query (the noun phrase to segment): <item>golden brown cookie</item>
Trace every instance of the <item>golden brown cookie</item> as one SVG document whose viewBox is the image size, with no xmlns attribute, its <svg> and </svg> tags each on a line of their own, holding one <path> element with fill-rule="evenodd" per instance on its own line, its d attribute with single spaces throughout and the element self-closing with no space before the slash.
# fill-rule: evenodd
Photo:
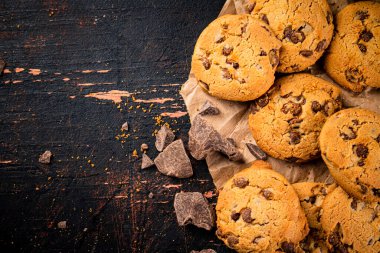
<svg viewBox="0 0 380 253">
<path fill-rule="evenodd" d="M 309 230 L 304 212 L 301 207 L 299 200 L 295 191 L 288 181 L 281 175 L 270 169 L 270 165 L 262 161 L 257 161 L 251 167 L 237 173 L 227 182 L 220 191 L 216 208 L 217 220 L 217 236 L 229 247 L 239 252 L 266 252 L 271 253 L 277 251 L 294 252 L 297 247 L 299 242 L 306 236 Z"/>
<path fill-rule="evenodd" d="M 211 95 L 222 99 L 238 101 L 246 101 L 258 98 L 270 88 L 274 81 L 274 74 L 279 61 L 279 51 L 281 43 L 265 23 L 248 15 L 225 15 L 215 20 L 205 28 L 199 37 L 195 47 L 192 59 L 192 66 L 191 71 L 197 79 L 199 85 Z"/>
<path fill-rule="evenodd" d="M 322 128 L 319 141 L 323 160 L 328 167 L 331 174 L 339 185 L 347 192 L 359 199 L 367 201 L 380 201 L 380 115 L 367 110 L 356 108 L 352 108 L 339 111 L 330 117 Z"/>
<path fill-rule="evenodd" d="M 283 45 L 280 52 L 280 63 L 276 71 L 280 72 L 291 73 L 301 71 L 315 63 L 321 56 L 330 43 L 333 33 L 333 20 L 330 8 L 326 0 L 278 0 L 274 1 L 262 0 L 240 0 L 236 2 L 238 12 L 249 13 L 253 16 L 262 20 L 268 24 L 276 34 L 277 38 L 281 40 Z M 238 8 L 239 4 L 243 8 Z"/>
<path fill-rule="evenodd" d="M 302 182 L 300 183 L 296 183 L 292 185 L 296 191 L 306 215 L 308 222 L 310 230 L 308 235 L 300 244 L 302 249 L 303 249 L 307 252 L 328 252 L 328 248 L 325 242 L 325 235 L 322 229 L 322 225 L 320 223 L 320 213 L 322 206 L 323 200 L 325 199 L 326 195 L 333 191 L 336 187 L 336 184 L 328 184 L 313 182 Z"/>
<path fill-rule="evenodd" d="M 336 33 L 326 56 L 324 65 L 327 73 L 331 77 L 339 84 L 355 92 L 361 92 L 367 86 L 376 87 L 380 87 L 380 3 L 368 1 L 362 1 L 351 4 L 347 6 L 337 14 L 336 21 Z"/>
<path fill-rule="evenodd" d="M 255 101 L 251 108 L 252 112 L 249 118 L 249 125 L 253 136 L 260 148 L 273 157 L 293 162 L 304 162 L 319 156 L 319 148 L 318 139 L 319 133 L 327 117 L 341 108 L 340 93 L 339 89 L 334 86 L 330 83 L 322 79 L 309 74 L 296 74 L 278 79 L 268 93 Z"/>
<path fill-rule="evenodd" d="M 322 205 L 322 209 L 321 224 L 327 236 L 327 241 L 332 253 L 333 252 L 355 252 L 376 253 L 380 252 L 380 206 L 378 202 L 368 203 L 362 202 L 350 197 L 342 188 L 338 187 L 331 193 L 327 195 Z"/>
</svg>

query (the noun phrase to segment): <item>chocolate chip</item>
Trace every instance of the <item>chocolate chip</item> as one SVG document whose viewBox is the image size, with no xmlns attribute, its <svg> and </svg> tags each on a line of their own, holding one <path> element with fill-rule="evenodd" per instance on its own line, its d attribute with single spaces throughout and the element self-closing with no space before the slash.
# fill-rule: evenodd
<svg viewBox="0 0 380 253">
<path fill-rule="evenodd" d="M 300 133 L 292 131 L 290 133 L 289 131 L 290 139 L 290 144 L 294 145 L 299 144 L 301 140 L 301 136 Z"/>
<path fill-rule="evenodd" d="M 368 246 L 373 245 L 373 239 L 371 238 L 368 242 L 367 244 Z"/>
<path fill-rule="evenodd" d="M 257 99 L 255 100 L 257 101 L 255 101 L 257 105 L 258 105 L 262 108 L 266 106 L 269 102 L 269 98 L 267 94 L 265 94 L 263 95 Z"/>
<path fill-rule="evenodd" d="M 227 70 L 229 69 L 223 68 L 222 70 L 222 74 L 223 78 L 228 79 L 232 79 L 232 74 Z"/>
<path fill-rule="evenodd" d="M 238 63 L 233 61 L 234 60 L 228 59 L 226 59 L 226 63 L 228 64 L 232 64 L 233 68 L 237 69 L 238 67 L 239 69 L 239 64 Z"/>
<path fill-rule="evenodd" d="M 258 244 L 260 240 L 264 238 L 265 237 L 259 236 L 255 237 L 252 241 L 252 243 L 257 244 Z"/>
<path fill-rule="evenodd" d="M 304 105 L 306 102 L 306 100 L 304 96 L 302 95 L 298 95 L 300 96 L 296 96 L 295 99 L 296 103 Z"/>
<path fill-rule="evenodd" d="M 231 247 L 232 247 L 237 244 L 239 243 L 239 239 L 236 237 L 231 235 L 229 236 L 228 236 L 227 240 L 227 244 Z"/>
<path fill-rule="evenodd" d="M 247 146 L 249 151 L 250 151 L 250 153 L 258 159 L 261 160 L 267 160 L 268 157 L 266 153 L 257 146 L 252 143 L 246 143 Z"/>
<path fill-rule="evenodd" d="M 327 117 L 328 116 L 329 116 L 333 114 L 336 110 L 336 108 L 334 102 L 330 100 L 331 101 L 326 101 L 323 107 L 323 111 Z"/>
<path fill-rule="evenodd" d="M 268 189 L 263 189 L 261 192 L 266 199 L 269 200 L 273 199 L 273 193 Z"/>
<path fill-rule="evenodd" d="M 380 197 L 380 189 L 378 188 L 373 188 L 372 191 L 375 196 Z"/>
<path fill-rule="evenodd" d="M 223 43 L 221 42 L 225 41 L 225 37 L 220 35 L 216 37 L 216 43 Z"/>
<path fill-rule="evenodd" d="M 171 129 L 170 129 L 165 125 L 163 125 L 157 133 L 156 136 L 156 140 L 155 145 L 157 150 L 161 152 L 162 151 L 171 143 L 174 141 L 175 137 L 175 136 Z"/>
<path fill-rule="evenodd" d="M 241 210 L 241 216 L 244 222 L 245 221 L 246 223 L 250 223 L 255 219 L 252 219 L 251 214 L 251 209 L 249 208 L 245 208 Z"/>
<path fill-rule="evenodd" d="M 356 12 L 356 17 L 357 15 L 358 19 L 362 21 L 368 18 L 369 16 L 368 11 L 367 11 L 360 10 Z"/>
<path fill-rule="evenodd" d="M 281 245 L 281 249 L 286 253 L 294 253 L 295 251 L 295 247 L 293 243 L 289 242 L 282 242 Z"/>
<path fill-rule="evenodd" d="M 317 101 L 312 101 L 311 107 L 313 112 L 317 113 L 318 112 L 322 109 L 322 108 L 321 104 Z"/>
<path fill-rule="evenodd" d="M 209 59 L 205 58 L 203 58 L 202 61 L 202 63 L 204 67 L 206 70 L 210 69 L 211 65 L 211 63 Z"/>
<path fill-rule="evenodd" d="M 266 15 L 267 14 L 262 14 L 261 16 L 261 20 L 267 24 L 269 25 L 269 21 Z"/>
<path fill-rule="evenodd" d="M 246 5 L 245 7 L 249 14 L 250 13 L 254 10 L 254 9 L 256 5 L 256 2 L 254 2 L 254 3 Z"/>
<path fill-rule="evenodd" d="M 361 193 L 366 194 L 368 190 L 368 189 L 362 182 L 361 183 L 357 177 L 356 181 L 356 185 L 357 183 L 360 187 Z"/>
<path fill-rule="evenodd" d="M 328 241 L 331 245 L 336 246 L 334 245 L 339 245 L 341 243 L 340 240 L 339 234 L 338 234 L 334 232 L 330 234 L 328 238 Z"/>
<path fill-rule="evenodd" d="M 365 165 L 365 161 L 361 159 L 361 160 L 358 161 L 358 166 L 363 167 Z"/>
<path fill-rule="evenodd" d="M 199 83 L 198 84 L 203 87 L 203 89 L 207 90 L 208 92 L 209 88 L 209 85 L 206 83 L 200 80 L 199 79 Z"/>
<path fill-rule="evenodd" d="M 154 165 L 154 163 L 149 156 L 144 153 L 142 155 L 142 160 L 141 169 L 145 169 L 150 167 Z"/>
<path fill-rule="evenodd" d="M 301 31 L 292 31 L 292 34 L 290 36 L 290 41 L 295 44 L 298 44 L 296 43 L 300 42 L 302 43 L 305 39 L 306 38 L 304 33 Z"/>
<path fill-rule="evenodd" d="M 290 102 L 284 104 L 281 110 L 284 114 L 288 114 L 286 113 L 290 112 L 295 116 L 297 116 L 301 114 L 302 112 L 302 108 L 300 104 L 296 104 L 296 103 L 290 101 Z"/>
<path fill-rule="evenodd" d="M 316 201 L 316 196 L 312 196 L 310 197 L 308 202 L 314 205 Z"/>
<path fill-rule="evenodd" d="M 363 144 L 356 144 L 358 145 L 354 145 L 353 148 L 357 156 L 361 158 L 367 158 L 368 154 L 368 148 Z"/>
<path fill-rule="evenodd" d="M 320 41 L 317 45 L 315 50 L 316 52 L 320 52 L 324 50 L 325 49 L 327 44 L 326 39 L 324 39 Z"/>
<path fill-rule="evenodd" d="M 226 56 L 230 55 L 233 50 L 233 48 L 229 46 L 224 46 L 222 52 L 224 56 Z"/>
<path fill-rule="evenodd" d="M 276 49 L 271 49 L 269 52 L 269 60 L 272 66 L 272 67 L 276 67 L 278 65 L 279 61 L 279 57 L 277 53 L 278 50 Z"/>
<path fill-rule="evenodd" d="M 233 181 L 234 185 L 240 188 L 244 188 L 249 185 L 249 180 L 245 178 L 241 177 L 237 178 L 234 178 Z"/>
<path fill-rule="evenodd" d="M 313 55 L 313 51 L 309 50 L 302 50 L 298 53 L 301 53 L 299 54 L 305 57 L 311 57 L 309 56 Z"/>
<path fill-rule="evenodd" d="M 357 210 L 357 200 L 353 199 L 352 198 L 351 207 L 353 210 Z"/>
<path fill-rule="evenodd" d="M 359 38 L 365 42 L 367 42 L 371 40 L 373 36 L 372 32 L 367 30 L 365 30 L 361 32 Z"/>
<path fill-rule="evenodd" d="M 350 68 L 345 71 L 346 80 L 352 83 L 358 83 L 362 81 L 363 79 L 362 73 L 356 68 Z"/>
<path fill-rule="evenodd" d="M 288 122 L 291 128 L 294 129 L 299 129 L 301 124 L 299 124 L 303 122 L 303 120 L 298 118 L 297 118 L 293 118 L 289 120 L 288 121 Z"/>
<path fill-rule="evenodd" d="M 332 20 L 332 16 L 331 12 L 327 12 L 327 14 L 326 19 L 328 24 L 331 24 Z"/>
<path fill-rule="evenodd" d="M 234 211 L 232 211 L 231 215 L 231 219 L 235 221 L 237 221 L 240 217 L 240 213 L 238 213 Z"/>
<path fill-rule="evenodd" d="M 344 140 L 351 140 L 356 138 L 357 136 L 357 134 L 353 131 L 352 127 L 349 127 L 347 131 L 346 129 L 346 132 L 340 132 L 340 137 Z"/>
<path fill-rule="evenodd" d="M 358 125 L 359 123 L 360 122 L 356 119 L 352 120 L 352 121 L 354 125 Z"/>
<path fill-rule="evenodd" d="M 289 38 L 289 40 L 291 36 L 293 32 L 293 31 L 291 27 L 292 26 L 289 26 L 285 28 L 283 32 L 284 37 L 282 38 Z"/>
<path fill-rule="evenodd" d="M 360 50 L 362 53 L 366 53 L 367 52 L 367 48 L 364 44 L 360 44 L 359 42 L 358 46 Z"/>
<path fill-rule="evenodd" d="M 260 53 L 260 56 L 266 56 L 268 54 L 266 52 L 262 50 Z"/>
<path fill-rule="evenodd" d="M 375 140 L 379 143 L 380 143 L 380 133 Z"/>
</svg>

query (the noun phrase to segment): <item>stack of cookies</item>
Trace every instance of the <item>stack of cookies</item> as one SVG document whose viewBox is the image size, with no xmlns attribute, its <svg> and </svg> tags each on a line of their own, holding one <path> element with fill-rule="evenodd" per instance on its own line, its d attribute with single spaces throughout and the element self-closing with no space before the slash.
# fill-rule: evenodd
<svg viewBox="0 0 380 253">
<path fill-rule="evenodd" d="M 216 209 L 217 215 L 217 236 L 229 247 L 239 252 L 380 252 L 380 114 L 359 108 L 344 109 L 341 97 L 341 89 L 347 89 L 353 92 L 361 92 L 368 87 L 380 88 L 380 3 L 366 1 L 350 4 L 338 12 L 335 19 L 326 0 L 306 0 L 302 1 L 284 0 L 239 0 L 243 12 L 237 15 L 225 15 L 212 22 L 201 34 L 196 44 L 192 60 L 192 72 L 203 90 L 213 96 L 224 100 L 250 102 L 251 110 L 248 123 L 253 137 L 260 148 L 272 157 L 290 162 L 303 163 L 322 157 L 336 183 L 329 185 L 323 183 L 307 182 L 292 185 L 266 163 L 261 161 L 255 162 L 251 167 L 236 174 L 221 188 Z M 340 87 L 304 71 L 321 59 L 327 73 Z"/>
</svg>

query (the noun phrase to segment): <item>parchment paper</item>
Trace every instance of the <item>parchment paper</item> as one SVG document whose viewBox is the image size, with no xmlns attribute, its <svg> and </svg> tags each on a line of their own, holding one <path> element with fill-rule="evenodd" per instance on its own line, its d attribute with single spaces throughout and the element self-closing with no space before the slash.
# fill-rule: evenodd
<svg viewBox="0 0 380 253">
<path fill-rule="evenodd" d="M 229 161 L 228 159 L 217 152 L 213 152 L 206 157 L 206 162 L 214 183 L 218 189 L 230 178 L 236 173 L 244 168 L 248 167 L 256 158 L 249 151 L 246 145 L 247 142 L 255 143 L 248 126 L 249 103 L 245 103 L 228 101 L 218 99 L 209 95 L 198 86 L 194 75 L 190 74 L 188 79 L 182 86 L 180 93 L 184 99 L 191 121 L 197 114 L 202 105 L 208 100 L 220 109 L 220 115 L 211 115 L 203 117 L 224 137 L 233 138 L 244 157 L 242 163 Z M 285 176 L 291 183 L 307 181 L 324 182 L 334 182 L 326 166 L 321 158 L 302 164 L 291 163 L 270 157 L 267 160 L 272 165 L 273 169 Z M 355 94 L 344 89 L 334 83 L 338 87 L 342 90 L 342 96 L 344 107 L 353 107 L 355 106 L 368 109 L 380 113 L 380 92 L 378 89 L 368 88 L 360 94 Z M 237 9 L 235 6 L 239 7 L 240 0 L 227 0 L 220 13 L 219 16 L 227 14 L 237 14 Z M 333 83 L 320 66 L 314 65 L 308 69 L 308 72 L 325 79 Z M 335 3 L 340 0 L 334 0 Z M 238 9 L 239 13 L 242 10 Z"/>
</svg>

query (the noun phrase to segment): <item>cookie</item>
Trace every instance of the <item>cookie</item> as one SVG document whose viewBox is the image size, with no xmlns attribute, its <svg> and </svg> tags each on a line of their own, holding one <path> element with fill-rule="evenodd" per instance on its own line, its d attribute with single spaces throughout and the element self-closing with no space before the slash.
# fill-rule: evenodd
<svg viewBox="0 0 380 253">
<path fill-rule="evenodd" d="M 274 74 L 279 62 L 279 51 L 281 43 L 265 23 L 248 15 L 225 15 L 215 20 L 205 28 L 199 37 L 195 47 L 192 62 L 191 71 L 197 79 L 199 85 L 211 95 L 225 100 L 242 101 L 252 100 L 258 98 L 270 88 L 274 81 Z"/>
<path fill-rule="evenodd" d="M 338 187 L 331 193 L 327 195 L 322 205 L 322 209 L 321 224 L 327 236 L 327 242 L 332 252 L 357 252 L 376 253 L 380 252 L 380 206 L 378 202 L 366 203 L 350 197 L 342 188 Z"/>
<path fill-rule="evenodd" d="M 380 52 L 380 3 L 364 1 L 351 4 L 347 6 L 336 15 L 336 33 L 326 56 L 324 63 L 325 70 L 331 78 L 342 86 L 354 92 L 361 92 L 367 86 L 376 87 L 380 87 L 380 62 L 379 58 Z"/>
<path fill-rule="evenodd" d="M 325 199 L 326 195 L 333 191 L 336 187 L 336 184 L 332 184 L 328 185 L 323 183 L 311 182 L 303 182 L 299 183 L 296 183 L 292 185 L 296 192 L 300 200 L 302 208 L 304 209 L 308 222 L 310 230 L 308 235 L 300 244 L 301 248 L 307 252 L 328 252 L 328 247 L 325 242 L 325 235 L 322 229 L 322 225 L 320 223 L 320 213 L 322 206 L 323 200 Z"/>
<path fill-rule="evenodd" d="M 345 191 L 359 199 L 367 201 L 380 201 L 380 141 L 380 115 L 364 109 L 354 108 L 350 108 L 338 112 L 330 117 L 326 122 L 321 131 L 319 139 L 322 157 L 332 175 L 336 181 Z"/>
<path fill-rule="evenodd" d="M 278 72 L 291 73 L 301 71 L 314 64 L 321 56 L 330 43 L 333 33 L 333 17 L 329 6 L 326 0 L 305 0 L 301 1 L 291 0 L 278 0 L 274 1 L 262 0 L 240 0 L 236 1 L 237 9 L 244 13 L 249 13 L 254 17 L 261 19 L 269 25 L 283 45 L 280 52 L 280 63 L 277 69 Z M 238 8 L 239 4 L 242 8 Z"/>
<path fill-rule="evenodd" d="M 227 246 L 239 252 L 293 252 L 299 247 L 298 243 L 306 236 L 309 231 L 305 214 L 300 205 L 299 200 L 295 191 L 291 185 L 283 176 L 272 170 L 269 164 L 263 161 L 256 161 L 251 167 L 237 173 L 229 180 L 225 184 L 220 191 L 216 207 L 217 221 L 217 229 L 216 234 Z"/>
<path fill-rule="evenodd" d="M 309 74 L 293 74 L 276 80 L 275 85 L 268 93 L 255 101 L 251 107 L 251 113 L 249 117 L 249 124 L 251 132 L 259 147 L 273 157 L 292 162 L 304 162 L 315 158 L 319 156 L 319 149 L 318 138 L 320 130 L 328 117 L 341 108 L 340 90 L 330 83 L 322 79 Z"/>
</svg>

